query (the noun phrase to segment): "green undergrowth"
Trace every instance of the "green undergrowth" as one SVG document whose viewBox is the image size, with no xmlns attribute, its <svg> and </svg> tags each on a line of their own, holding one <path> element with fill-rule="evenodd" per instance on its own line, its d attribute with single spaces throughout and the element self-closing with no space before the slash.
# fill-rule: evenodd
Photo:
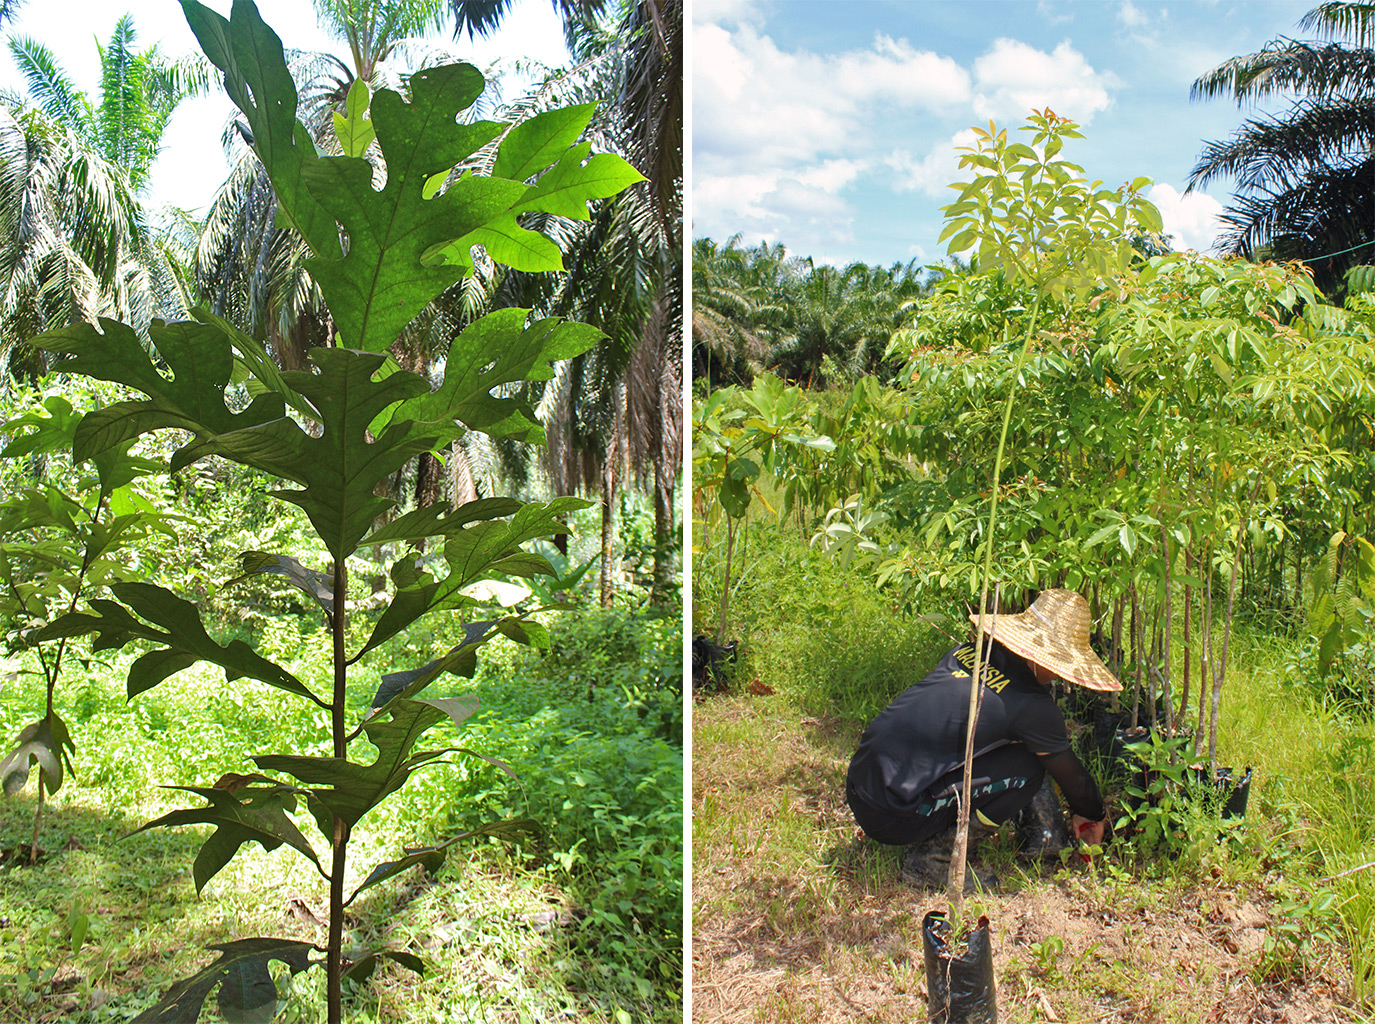
<svg viewBox="0 0 1375 1024">
<path fill-rule="evenodd" d="M 346 947 L 381 943 L 419 953 L 428 967 L 425 981 L 388 964 L 349 1000 L 348 1019 L 358 1022 L 484 1020 L 668 1021 L 681 1019 L 682 797 L 681 635 L 678 618 L 619 609 L 578 611 L 550 621 L 554 649 L 543 653 L 498 640 L 484 652 L 475 679 L 450 678 L 435 685 L 444 694 L 477 693 L 481 708 L 463 729 L 436 730 L 435 746 L 460 745 L 509 765 L 516 779 L 478 757 L 456 754 L 423 769 L 358 827 L 350 855 L 350 889 L 378 862 L 504 816 L 534 817 L 544 829 L 543 842 L 518 849 L 490 840 L 456 846 L 435 878 L 416 868 L 363 894 L 348 912 Z M 196 668 L 127 703 L 123 677 L 132 656 L 105 653 L 58 689 L 58 707 L 76 737 L 75 775 L 45 807 L 40 863 L 0 865 L 0 1021 L 126 1021 L 154 1002 L 168 984 L 211 960 L 206 944 L 270 934 L 324 943 L 327 885 L 301 857 L 249 847 L 196 897 L 190 869 L 204 829 L 133 830 L 186 800 L 163 784 L 212 785 L 223 773 L 254 771 L 246 756 L 287 745 L 303 753 L 329 754 L 329 739 L 307 706 L 270 699 L 258 683 L 226 684 L 220 672 Z M 322 688 L 324 637 L 302 619 L 267 618 L 257 639 Z M 10 661 L 0 666 L 0 735 L 14 735 L 42 700 L 41 685 Z M 0 850 L 29 843 L 34 808 L 31 788 L 0 803 Z M 446 648 L 443 622 L 379 653 L 376 664 L 414 664 Z M 323 1005 L 323 976 L 299 975 L 278 1021 L 314 1021 Z M 360 674 L 350 701 L 361 712 L 377 683 Z M 325 846 L 303 808 L 296 822 L 319 849 Z M 221 1019 L 207 1006 L 203 1020 Z"/>
<path fill-rule="evenodd" d="M 795 532 L 766 523 L 752 524 L 732 595 L 730 636 L 742 640 L 727 703 L 695 716 L 694 861 L 698 878 L 717 862 L 738 857 L 807 883 L 772 910 L 818 941 L 852 926 L 836 916 L 847 901 L 858 905 L 897 873 L 899 852 L 882 848 L 859 857 L 843 795 L 845 765 L 865 723 L 903 689 L 919 679 L 965 629 L 959 621 L 915 622 L 868 582 L 810 550 Z M 1375 855 L 1375 723 L 1340 707 L 1324 706 L 1294 674 L 1296 640 L 1241 622 L 1233 635 L 1218 741 L 1218 763 L 1255 770 L 1247 816 L 1238 826 L 1219 821 L 1215 812 L 1191 812 L 1178 818 L 1163 847 L 1147 850 L 1139 840 L 1118 840 L 1075 882 L 1103 900 L 1184 908 L 1199 902 L 1199 893 L 1218 886 L 1238 901 L 1256 901 L 1272 916 L 1263 947 L 1245 954 L 1253 985 L 1336 984 L 1344 1001 L 1369 1008 L 1375 1000 L 1375 868 L 1361 867 Z M 696 903 L 697 928 L 707 916 L 746 912 L 753 895 L 744 883 L 738 892 L 705 893 Z M 725 771 L 728 750 L 755 750 L 760 761 L 777 765 L 784 784 Z M 1045 884 L 1019 871 L 1010 839 L 983 853 L 1014 889 Z M 715 550 L 699 562 L 698 610 L 710 609 Z M 1120 989 L 1146 1006 L 1155 997 L 1124 962 Z M 1124 795 L 1121 782 L 1104 782 L 1117 814 Z M 746 689 L 756 677 L 776 693 L 751 699 Z M 710 620 L 694 622 L 694 632 L 710 631 Z M 760 1019 L 782 1019 L 769 1010 Z"/>
</svg>

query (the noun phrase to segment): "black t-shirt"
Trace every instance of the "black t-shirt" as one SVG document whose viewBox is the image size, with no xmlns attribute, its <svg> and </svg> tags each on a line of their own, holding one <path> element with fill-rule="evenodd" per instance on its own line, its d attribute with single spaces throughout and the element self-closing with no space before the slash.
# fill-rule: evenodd
<svg viewBox="0 0 1375 1024">
<path fill-rule="evenodd" d="M 910 813 L 921 803 L 928 787 L 949 772 L 963 765 L 974 649 L 972 643 L 951 649 L 925 678 L 899 695 L 866 729 L 849 767 L 849 783 L 866 804 L 898 814 Z M 1064 718 L 1049 692 L 1037 682 L 1029 663 L 995 642 L 989 662 L 981 668 L 984 689 L 974 742 L 975 756 L 1004 745 L 1018 742 L 1037 755 L 1055 755 L 1071 749 Z"/>
</svg>

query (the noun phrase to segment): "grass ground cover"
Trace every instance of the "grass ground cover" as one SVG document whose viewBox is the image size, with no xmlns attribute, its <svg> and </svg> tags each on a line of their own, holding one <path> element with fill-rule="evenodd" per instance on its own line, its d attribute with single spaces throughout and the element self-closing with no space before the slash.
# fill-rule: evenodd
<svg viewBox="0 0 1375 1024">
<path fill-rule="evenodd" d="M 420 954 L 427 968 L 425 980 L 385 963 L 368 987 L 353 992 L 346 1012 L 351 1021 L 667 1021 L 681 1018 L 682 799 L 681 646 L 678 619 L 619 609 L 568 614 L 553 622 L 554 649 L 544 654 L 501 641 L 483 657 L 475 680 L 450 679 L 444 692 L 479 694 L 482 710 L 463 730 L 441 738 L 510 764 L 519 782 L 475 757 L 429 767 L 359 828 L 357 865 L 368 865 L 499 816 L 524 815 L 541 821 L 545 843 L 516 849 L 491 841 L 457 848 L 435 877 L 418 868 L 366 892 L 349 911 L 347 946 L 382 941 Z M 126 1021 L 154 1002 L 169 983 L 210 961 L 205 945 L 255 933 L 323 943 L 325 883 L 301 858 L 252 846 L 216 877 L 197 900 L 189 871 L 203 829 L 133 831 L 177 804 L 177 793 L 156 788 L 163 780 L 208 785 L 228 771 L 246 772 L 244 755 L 286 740 L 304 750 L 328 751 L 328 740 L 308 714 L 292 715 L 250 683 L 225 684 L 220 673 L 193 669 L 127 705 L 122 691 L 129 656 L 105 657 L 59 692 L 60 712 L 85 739 L 74 761 L 76 774 L 49 803 L 43 831 L 47 854 L 36 864 L 0 864 L 0 1020 L 13 1023 Z M 42 690 L 16 661 L 4 667 L 0 733 L 13 733 Z M 319 650 L 312 630 L 288 615 L 267 619 L 260 639 L 289 665 L 294 652 Z M 297 978 L 276 1020 L 315 1021 L 323 1005 L 323 977 L 313 971 Z M 31 790 L 0 804 L 0 849 L 28 842 L 33 812 Z M 433 634 L 410 637 L 406 659 L 442 647 L 442 625 Z M 324 666 L 297 663 L 293 670 L 308 674 Z"/>
<path fill-rule="evenodd" d="M 1368 1021 L 1371 1017 L 1371 870 L 1330 878 L 1368 861 L 1375 796 L 1375 730 L 1369 721 L 1324 704 L 1296 680 L 1295 642 L 1240 623 L 1229 671 L 1219 748 L 1224 763 L 1254 766 L 1255 780 L 1245 823 L 1216 842 L 1217 820 L 1200 817 L 1167 856 L 1145 856 L 1119 841 L 1092 866 L 1024 868 L 1015 861 L 1009 829 L 975 858 L 999 873 L 999 888 L 972 901 L 992 919 L 1001 1021 L 1024 1022 Z M 927 910 L 944 907 L 944 896 L 914 891 L 898 882 L 900 851 L 860 838 L 843 797 L 844 771 L 865 722 L 926 670 L 952 639 L 902 614 L 865 579 L 840 569 L 790 534 L 761 522 L 747 532 L 732 606 L 742 650 L 732 693 L 699 701 L 693 711 L 693 906 L 694 1016 L 712 1021 L 908 1021 L 926 1014 L 920 919 Z M 712 565 L 710 552 L 698 572 L 697 599 L 710 608 Z M 756 677 L 775 694 L 752 697 L 747 686 Z"/>
</svg>

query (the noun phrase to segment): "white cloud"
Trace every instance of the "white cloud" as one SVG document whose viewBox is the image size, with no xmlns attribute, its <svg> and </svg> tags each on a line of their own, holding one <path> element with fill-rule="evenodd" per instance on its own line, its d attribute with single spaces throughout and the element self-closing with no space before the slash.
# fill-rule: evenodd
<svg viewBox="0 0 1375 1024">
<path fill-rule="evenodd" d="M 775 171 L 714 176 L 695 183 L 691 199 L 695 218 L 706 214 L 712 221 L 762 225 L 772 223 L 771 218 L 782 218 L 797 223 L 852 220 L 853 211 L 847 202 L 833 191 L 809 181 Z"/>
<path fill-rule="evenodd" d="M 1075 20 L 1071 9 L 1058 6 L 1050 0 L 1037 0 L 1037 13 L 1052 25 L 1059 24 Z"/>
<path fill-rule="evenodd" d="M 958 148 L 975 145 L 975 137 L 972 129 L 964 129 L 949 139 L 936 144 L 920 160 L 905 150 L 892 151 L 883 161 L 895 174 L 894 186 L 898 192 L 919 191 L 941 200 L 952 201 L 955 194 L 948 192 L 948 185 L 960 178 Z"/>
<path fill-rule="evenodd" d="M 1161 212 L 1164 232 L 1173 236 L 1170 244 L 1178 251 L 1193 249 L 1205 253 L 1212 249 L 1213 241 L 1223 228 L 1220 218 L 1224 210 L 1222 203 L 1205 193 L 1182 194 L 1168 183 L 1160 183 L 1152 186 L 1146 196 Z"/>
<path fill-rule="evenodd" d="M 1148 24 L 1148 18 L 1144 11 L 1134 5 L 1131 0 L 1123 0 L 1118 10 L 1117 17 L 1120 23 L 1129 28 L 1140 28 Z"/>
<path fill-rule="evenodd" d="M 710 24 L 759 24 L 764 18 L 766 14 L 762 0 L 694 0 L 690 7 L 690 19 L 695 26 Z"/>
<path fill-rule="evenodd" d="M 710 174 L 713 158 L 730 164 L 775 165 L 811 164 L 828 156 L 847 156 L 866 145 L 866 138 L 882 127 L 888 117 L 919 110 L 949 112 L 969 101 L 969 74 L 952 59 L 914 49 L 907 41 L 878 35 L 870 48 L 831 55 L 781 51 L 771 38 L 746 25 L 732 31 L 717 25 L 698 25 L 694 35 L 693 97 L 694 155 Z"/>
<path fill-rule="evenodd" d="M 1052 53 L 1045 53 L 1017 40 L 999 37 L 988 52 L 976 59 L 974 66 L 975 88 L 973 100 L 974 111 L 981 118 L 1003 121 L 1024 119 L 1031 110 L 1048 107 L 1060 116 L 1071 118 L 1086 126 L 1096 113 L 1107 108 L 1112 103 L 1108 90 L 1121 84 L 1113 73 L 1095 71 L 1080 53 L 1067 42 L 1060 43 Z"/>
<path fill-rule="evenodd" d="M 801 170 L 796 176 L 797 180 L 804 185 L 830 193 L 838 192 L 853 181 L 869 167 L 866 161 L 843 159 L 826 160 L 821 164 Z"/>
</svg>

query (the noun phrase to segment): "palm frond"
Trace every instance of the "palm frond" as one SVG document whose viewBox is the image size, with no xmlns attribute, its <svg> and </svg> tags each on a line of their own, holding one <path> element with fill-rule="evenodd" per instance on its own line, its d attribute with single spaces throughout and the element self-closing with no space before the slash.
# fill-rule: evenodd
<svg viewBox="0 0 1375 1024">
<path fill-rule="evenodd" d="M 89 103 L 62 69 L 51 51 L 44 45 L 28 37 L 11 37 L 8 42 L 11 53 L 27 85 L 29 93 L 43 112 L 73 132 L 87 133 L 92 130 L 94 118 Z"/>
<path fill-rule="evenodd" d="M 1357 47 L 1370 47 L 1375 44 L 1375 3 L 1344 0 L 1327 0 L 1305 14 L 1299 23 L 1299 28 L 1317 33 L 1321 37 L 1332 39 L 1344 38 Z"/>
<path fill-rule="evenodd" d="M 1297 180 L 1317 166 L 1340 166 L 1375 147 L 1375 96 L 1359 100 L 1300 101 L 1284 116 L 1270 116 L 1248 120 L 1226 141 L 1208 143 L 1190 175 L 1187 189 L 1196 189 L 1222 176 L 1234 177 L 1241 189 L 1270 188 Z"/>
<path fill-rule="evenodd" d="M 1375 81 L 1375 53 L 1365 49 L 1353 49 L 1337 44 L 1318 45 L 1286 39 L 1268 45 L 1258 53 L 1232 58 L 1193 82 L 1190 94 L 1191 100 L 1204 100 L 1230 95 L 1239 106 L 1286 92 L 1315 97 L 1354 96 L 1369 92 Z"/>
</svg>

